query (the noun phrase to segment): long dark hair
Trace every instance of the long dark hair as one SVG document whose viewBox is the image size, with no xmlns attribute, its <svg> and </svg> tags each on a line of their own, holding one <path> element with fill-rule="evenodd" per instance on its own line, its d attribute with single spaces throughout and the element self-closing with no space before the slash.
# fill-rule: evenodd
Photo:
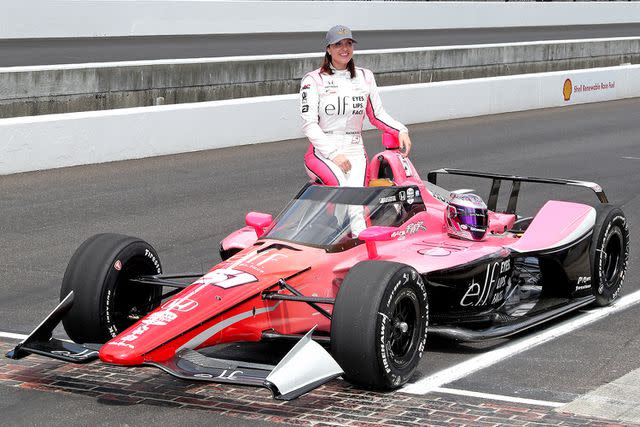
<svg viewBox="0 0 640 427">
<path fill-rule="evenodd" d="M 320 72 L 325 74 L 332 75 L 333 71 L 331 68 L 331 55 L 326 50 L 323 62 L 321 67 Z M 355 64 L 353 58 L 347 63 L 347 69 L 349 70 L 351 78 L 356 78 Z"/>
</svg>

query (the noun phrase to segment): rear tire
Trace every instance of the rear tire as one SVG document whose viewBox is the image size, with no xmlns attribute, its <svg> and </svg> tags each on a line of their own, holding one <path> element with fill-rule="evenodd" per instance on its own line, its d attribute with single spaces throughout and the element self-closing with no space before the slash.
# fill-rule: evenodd
<svg viewBox="0 0 640 427">
<path fill-rule="evenodd" d="M 345 380 L 364 387 L 385 390 L 397 388 L 409 381 L 422 356 L 426 341 L 428 318 L 428 305 L 427 290 L 422 278 L 413 268 L 400 263 L 381 261 L 364 261 L 353 267 L 340 287 L 334 307 L 331 326 L 331 352 L 344 371 Z"/>
<path fill-rule="evenodd" d="M 625 215 L 620 208 L 609 205 L 601 205 L 597 208 L 597 216 L 590 250 L 591 272 L 591 285 L 593 293 L 596 299 L 595 304 L 601 307 L 609 305 L 617 298 L 622 287 L 628 264 L 629 252 L 629 231 Z"/>
<path fill-rule="evenodd" d="M 64 328 L 70 338 L 77 343 L 103 343 L 114 337 L 160 304 L 162 291 L 160 286 L 130 283 L 128 279 L 144 275 L 153 275 L 162 273 L 160 261 L 156 251 L 146 242 L 137 238 L 110 233 L 95 235 L 86 240 L 76 251 L 68 264 L 62 283 L 60 295 L 61 300 L 73 290 L 75 302 L 63 319 Z"/>
</svg>

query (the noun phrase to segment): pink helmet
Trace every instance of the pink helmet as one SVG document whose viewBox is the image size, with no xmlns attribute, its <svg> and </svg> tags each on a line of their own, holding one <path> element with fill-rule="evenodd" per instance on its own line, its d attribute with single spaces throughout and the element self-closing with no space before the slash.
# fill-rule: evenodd
<svg viewBox="0 0 640 427">
<path fill-rule="evenodd" d="M 444 215 L 445 223 L 448 235 L 459 238 L 476 241 L 482 240 L 485 236 L 487 230 L 488 220 L 488 214 L 487 207 L 483 200 L 478 196 L 474 194 L 458 194 L 454 193 L 451 200 L 448 203 Z"/>
</svg>

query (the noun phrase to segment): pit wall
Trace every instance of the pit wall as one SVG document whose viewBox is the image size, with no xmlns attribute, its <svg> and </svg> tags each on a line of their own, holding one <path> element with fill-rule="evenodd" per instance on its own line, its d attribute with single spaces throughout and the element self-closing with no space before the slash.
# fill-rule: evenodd
<svg viewBox="0 0 640 427">
<path fill-rule="evenodd" d="M 296 54 L 262 56 L 167 60 L 0 68 L 0 118 L 136 107 L 171 104 L 289 94 L 298 92 L 301 78 L 307 72 L 318 67 L 323 54 Z M 605 39 L 525 42 L 504 44 L 394 49 L 359 51 L 356 56 L 356 64 L 374 71 L 379 86 L 391 86 L 441 81 L 603 67 L 640 63 L 640 37 L 626 37 Z"/>
<path fill-rule="evenodd" d="M 302 137 L 297 95 L 270 96 L 199 103 L 4 119 L 0 120 L 0 175 L 69 166 L 139 158 L 298 138 Z M 640 96 L 640 64 L 591 69 L 395 86 L 380 88 L 386 110 L 404 123 L 409 124 L 525 110 L 556 107 Z"/>
<path fill-rule="evenodd" d="M 385 30 L 499 27 L 609 24 L 640 22 L 640 2 L 503 2 L 341 1 L 230 1 L 208 0 L 23 0 L 4 2 L 0 16 L 0 38 L 96 37 L 195 34 L 218 34 L 325 31 L 339 20 L 355 30 Z"/>
</svg>

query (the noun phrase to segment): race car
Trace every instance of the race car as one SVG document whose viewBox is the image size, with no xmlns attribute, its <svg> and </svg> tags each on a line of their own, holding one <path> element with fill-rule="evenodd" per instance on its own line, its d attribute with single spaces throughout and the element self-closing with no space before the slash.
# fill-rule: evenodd
<svg viewBox="0 0 640 427">
<path fill-rule="evenodd" d="M 62 281 L 59 306 L 7 357 L 20 358 L 32 353 L 74 362 L 100 361 L 120 365 L 153 365 L 179 378 L 268 387 L 277 399 L 293 399 L 338 376 L 362 387 L 380 390 L 396 389 L 410 380 L 424 353 L 428 335 L 438 335 L 460 341 L 477 341 L 507 337 L 587 305 L 606 306 L 618 297 L 628 265 L 629 231 L 623 210 L 608 203 L 604 190 L 592 182 L 443 169 L 430 172 L 424 182 L 411 162 L 397 150 L 397 140 L 384 136 L 386 150 L 374 156 L 368 168 L 368 186 L 360 188 L 326 186 L 315 182 L 307 182 L 275 219 L 269 214 L 250 212 L 245 216 L 247 226 L 230 234 L 220 245 L 221 262 L 204 274 L 163 274 L 159 256 L 151 245 L 141 239 L 115 234 L 98 234 L 85 241 L 72 256 Z M 534 216 L 520 216 L 516 210 L 522 183 L 574 186 L 594 191 L 598 199 L 597 206 L 549 199 Z M 276 364 L 212 356 L 209 351 L 227 343 L 289 340 L 297 344 Z M 437 185 L 439 176 L 447 174 L 491 183 L 487 202 L 470 190 L 447 190 Z M 504 182 L 512 183 L 504 210 L 497 207 Z M 53 338 L 52 331 L 60 321 L 72 342 Z"/>
</svg>

